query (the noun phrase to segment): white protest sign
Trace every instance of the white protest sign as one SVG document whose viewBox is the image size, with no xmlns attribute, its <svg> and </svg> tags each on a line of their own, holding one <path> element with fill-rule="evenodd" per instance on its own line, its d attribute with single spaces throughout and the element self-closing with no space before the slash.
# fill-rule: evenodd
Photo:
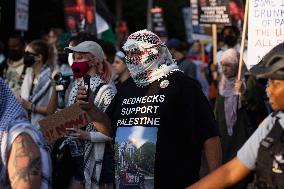
<svg viewBox="0 0 284 189">
<path fill-rule="evenodd" d="M 249 69 L 260 61 L 266 53 L 270 51 L 274 47 L 278 44 L 284 42 L 284 0 L 250 0 L 249 9 L 248 37 L 248 51 L 246 65 L 248 69 Z"/>
<path fill-rule="evenodd" d="M 16 30 L 27 31 L 28 29 L 29 11 L 29 0 L 16 0 L 15 13 L 15 28 Z"/>
</svg>

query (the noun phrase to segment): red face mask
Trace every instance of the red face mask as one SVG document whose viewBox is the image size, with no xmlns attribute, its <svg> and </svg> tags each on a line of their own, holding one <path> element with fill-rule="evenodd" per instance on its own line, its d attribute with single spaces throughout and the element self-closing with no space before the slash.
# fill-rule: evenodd
<svg viewBox="0 0 284 189">
<path fill-rule="evenodd" d="M 88 73 L 90 67 L 88 63 L 90 62 L 88 61 L 83 61 L 77 62 L 75 60 L 71 66 L 72 69 L 75 77 L 78 78 L 80 78 L 87 74 L 87 71 Z"/>
</svg>

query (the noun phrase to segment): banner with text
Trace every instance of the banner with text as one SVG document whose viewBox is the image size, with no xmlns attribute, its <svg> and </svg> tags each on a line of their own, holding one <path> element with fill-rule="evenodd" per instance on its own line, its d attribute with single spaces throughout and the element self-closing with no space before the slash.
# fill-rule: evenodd
<svg viewBox="0 0 284 189">
<path fill-rule="evenodd" d="M 199 22 L 205 24 L 229 24 L 230 22 L 229 0 L 199 0 Z"/>
<path fill-rule="evenodd" d="M 79 108 L 77 104 L 73 104 L 73 105 L 55 113 L 51 115 L 40 121 L 39 122 L 42 131 L 44 136 L 50 145 L 52 143 L 57 139 L 65 135 L 66 133 L 66 128 L 80 128 L 84 126 L 91 121 L 88 118 L 87 113 L 83 111 Z"/>
<path fill-rule="evenodd" d="M 15 11 L 15 29 L 17 30 L 26 31 L 28 30 L 29 12 L 29 0 L 16 0 Z"/>
<path fill-rule="evenodd" d="M 151 9 L 152 19 L 152 28 L 153 32 L 157 34 L 161 39 L 164 42 L 166 42 L 168 38 L 167 33 L 167 32 L 164 21 L 163 13 L 163 9 L 160 7 L 156 7 Z"/>
<path fill-rule="evenodd" d="M 280 43 L 284 42 L 284 0 L 271 0 L 267 1 L 261 0 L 251 0 L 249 6 L 248 32 L 248 50 L 247 61 L 246 65 L 249 69 L 260 61 L 266 53 L 270 51 L 273 47 Z"/>
<path fill-rule="evenodd" d="M 212 33 L 211 26 L 210 24 L 200 24 L 199 21 L 199 5 L 198 0 L 190 0 L 190 7 L 183 7 L 182 10 L 183 18 L 187 36 L 188 38 L 188 42 L 192 43 L 195 40 L 201 40 L 210 41 Z"/>
</svg>

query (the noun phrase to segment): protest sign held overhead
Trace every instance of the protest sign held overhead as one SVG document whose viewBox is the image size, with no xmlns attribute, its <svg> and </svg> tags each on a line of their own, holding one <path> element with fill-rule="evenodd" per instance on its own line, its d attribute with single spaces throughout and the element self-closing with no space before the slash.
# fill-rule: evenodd
<svg viewBox="0 0 284 189">
<path fill-rule="evenodd" d="M 278 44 L 284 42 L 284 1 L 280 0 L 271 0 L 267 1 L 259 0 L 254 0 L 250 2 L 249 7 L 248 33 L 248 50 L 247 61 L 246 65 L 249 69 L 260 61 L 266 53 L 270 51 L 274 47 Z"/>
<path fill-rule="evenodd" d="M 164 21 L 163 14 L 163 9 L 160 7 L 156 7 L 151 9 L 152 19 L 152 26 L 153 32 L 157 34 L 161 39 L 163 42 L 167 41 L 167 33 Z"/>
<path fill-rule="evenodd" d="M 186 32 L 188 38 L 188 42 L 192 42 L 194 40 L 204 40 L 208 41 L 211 40 L 211 33 L 212 35 L 211 29 L 211 25 L 209 24 L 200 24 L 199 21 L 199 5 L 198 0 L 191 0 L 190 3 L 190 7 L 184 7 L 182 10 L 183 16 Z"/>
<path fill-rule="evenodd" d="M 15 29 L 17 30 L 26 31 L 28 30 L 29 12 L 29 0 L 16 0 L 15 13 Z"/>
<path fill-rule="evenodd" d="M 199 0 L 199 22 L 205 24 L 228 24 L 230 23 L 229 6 L 229 0 Z"/>
</svg>

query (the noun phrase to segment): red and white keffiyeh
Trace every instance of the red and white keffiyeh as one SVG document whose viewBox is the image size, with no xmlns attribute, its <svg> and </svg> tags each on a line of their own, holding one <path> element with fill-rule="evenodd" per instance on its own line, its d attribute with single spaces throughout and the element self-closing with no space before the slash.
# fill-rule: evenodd
<svg viewBox="0 0 284 189">
<path fill-rule="evenodd" d="M 178 67 L 176 63 L 172 58 L 171 54 L 167 48 L 162 42 L 158 36 L 152 32 L 147 30 L 142 30 L 134 33 L 129 36 L 126 42 L 122 48 L 127 52 L 137 54 L 131 57 L 127 56 L 125 58 L 127 66 L 134 81 L 138 86 L 146 86 L 155 81 L 158 80 L 173 71 L 177 71 Z"/>
</svg>

